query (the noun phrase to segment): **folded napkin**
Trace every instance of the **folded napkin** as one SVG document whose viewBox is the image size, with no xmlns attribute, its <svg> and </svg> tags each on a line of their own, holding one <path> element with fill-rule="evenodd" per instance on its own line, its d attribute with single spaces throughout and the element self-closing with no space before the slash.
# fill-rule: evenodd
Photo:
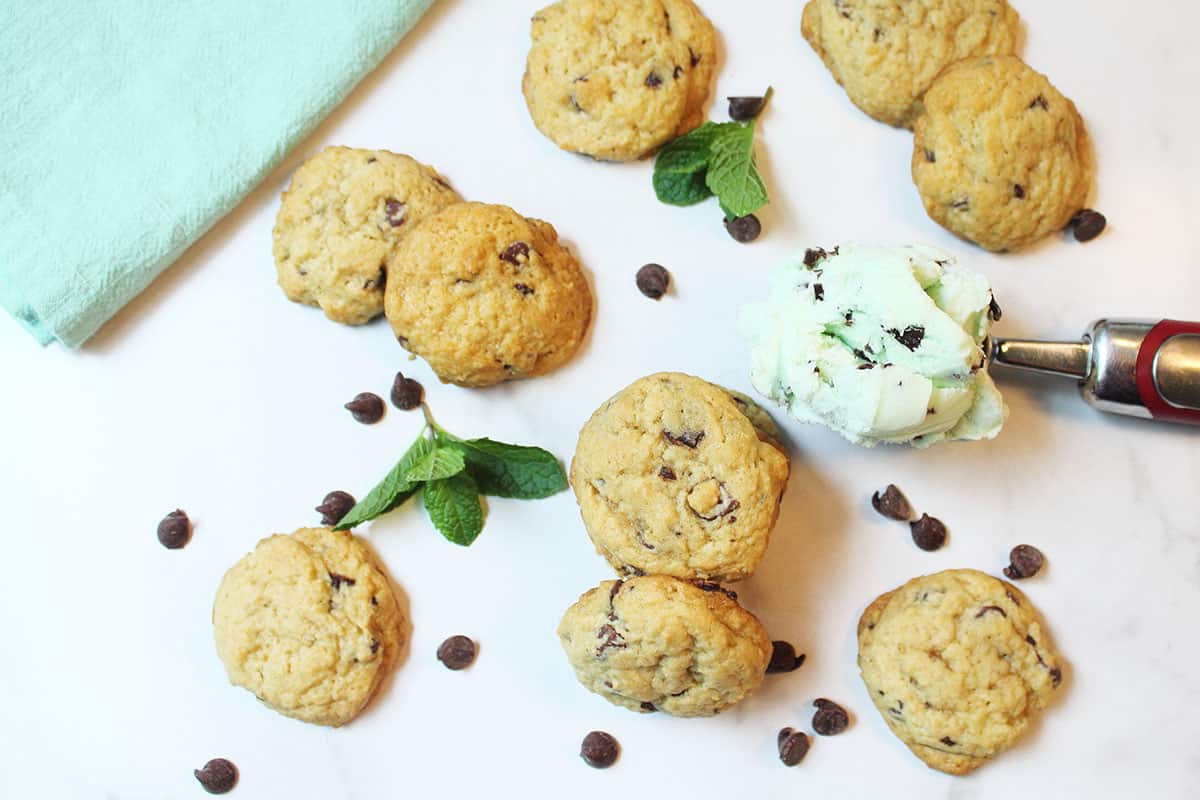
<svg viewBox="0 0 1200 800">
<path fill-rule="evenodd" d="M 81 344 L 255 186 L 397 43 L 434 0 L 18 0 L 0 5 L 0 303 L 44 344 L 56 339 L 71 348 Z"/>
</svg>

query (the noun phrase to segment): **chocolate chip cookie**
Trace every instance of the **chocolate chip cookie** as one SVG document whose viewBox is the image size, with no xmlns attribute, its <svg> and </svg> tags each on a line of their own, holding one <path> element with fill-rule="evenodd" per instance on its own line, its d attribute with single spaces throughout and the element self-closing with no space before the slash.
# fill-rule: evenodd
<svg viewBox="0 0 1200 800">
<path fill-rule="evenodd" d="M 762 683 L 772 650 L 771 640 L 757 619 L 738 604 L 734 595 L 713 584 L 694 584 L 665 576 L 656 575 L 604 582 L 584 595 L 565 612 L 558 629 L 559 639 L 581 684 L 618 706 L 641 712 L 661 711 L 684 717 L 712 715 L 739 702 Z"/>
<path fill-rule="evenodd" d="M 658 373 L 636 381 L 603 404 L 583 426 L 569 475 L 587 531 L 600 553 L 622 574 L 657 573 L 688 579 L 735 581 L 751 575 L 765 551 L 789 472 L 788 456 L 767 435 L 761 433 L 727 390 L 695 377 L 679 373 Z"/>
<path fill-rule="evenodd" d="M 910 0 L 898 3 L 893 0 L 809 0 L 802 17 L 802 33 L 855 105 L 872 117 L 893 126 L 911 128 L 920 108 L 920 100 L 939 72 L 956 61 L 974 57 L 1015 52 L 1020 19 L 1005 0 Z"/>
<path fill-rule="evenodd" d="M 294 175 L 289 188 L 284 192 L 273 234 L 278 283 L 291 301 L 321 307 L 330 320 L 353 325 L 365 323 L 383 312 L 386 261 L 396 243 L 421 220 L 462 199 L 435 170 L 405 155 L 382 151 L 330 146 L 304 163 Z"/>
<path fill-rule="evenodd" d="M 875 600 L 865 611 L 858 625 L 859 667 L 870 696 L 890 728 L 920 759 L 933 768 L 952 774 L 966 774 L 1015 743 L 1035 715 L 1046 706 L 1062 680 L 1062 665 L 1039 622 L 1038 614 L 1026 597 L 1012 585 L 975 570 L 950 570 L 915 579 Z"/>
<path fill-rule="evenodd" d="M 1011 55 L 972 60 L 955 65 L 938 77 L 924 98 L 924 111 L 915 124 L 912 176 L 929 216 L 950 231 L 991 251 L 1016 250 L 1066 226 L 1076 212 L 1084 207 L 1092 183 L 1093 167 L 1090 145 L 1084 124 L 1073 103 L 1052 86 L 1048 79 Z"/>
<path fill-rule="evenodd" d="M 322 725 L 339 726 L 353 719 L 368 703 L 406 642 L 407 626 L 388 581 L 362 538 L 327 528 L 302 528 L 290 535 L 274 535 L 264 539 L 224 575 L 212 610 L 216 648 L 232 683 L 250 690 L 269 707 L 287 716 Z"/>
<path fill-rule="evenodd" d="M 463 202 L 447 208 L 421 224 L 400 243 L 389 260 L 385 312 L 397 338 L 404 347 L 427 361 L 442 381 L 470 387 L 488 386 L 507 380 L 544 374 L 566 362 L 581 345 L 591 318 L 592 295 L 577 260 L 558 240 L 552 224 L 523 216 L 505 206 Z"/>
<path fill-rule="evenodd" d="M 710 22 L 690 0 L 563 0 L 539 11 L 532 19 L 530 47 L 522 87 L 530 113 L 539 130 L 563 149 L 607 160 L 632 160 L 647 154 L 674 137 L 687 132 L 702 123 L 716 58 L 715 32 Z"/>
</svg>

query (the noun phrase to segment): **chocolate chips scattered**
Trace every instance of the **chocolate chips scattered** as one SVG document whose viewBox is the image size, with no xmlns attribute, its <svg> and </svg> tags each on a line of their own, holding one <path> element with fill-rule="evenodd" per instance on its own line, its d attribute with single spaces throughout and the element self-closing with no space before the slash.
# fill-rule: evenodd
<svg viewBox="0 0 1200 800">
<path fill-rule="evenodd" d="M 1039 94 L 1030 104 L 1027 108 L 1032 109 L 1039 106 L 1043 110 L 1049 110 L 1049 106 L 1048 102 L 1044 96 Z"/>
<path fill-rule="evenodd" d="M 822 283 L 814 283 L 812 287 L 814 294 L 814 299 L 819 302 L 824 300 L 824 289 Z"/>
<path fill-rule="evenodd" d="M 224 794 L 232 790 L 237 783 L 238 773 L 236 766 L 229 760 L 222 758 L 217 758 L 209 761 L 200 769 L 194 770 L 194 775 L 205 791 L 211 794 Z"/>
<path fill-rule="evenodd" d="M 920 519 L 910 523 L 912 538 L 917 547 L 925 551 L 935 551 L 944 545 L 947 535 L 946 526 L 938 519 L 923 513 Z"/>
<path fill-rule="evenodd" d="M 534 294 L 535 290 L 527 284 L 521 283 L 514 284 L 514 289 L 524 296 L 528 296 Z"/>
<path fill-rule="evenodd" d="M 985 605 L 976 613 L 975 618 L 981 618 L 985 616 L 989 613 L 997 613 L 1002 617 L 1007 617 L 1007 614 L 1001 607 L 993 605 Z"/>
<path fill-rule="evenodd" d="M 336 490 L 325 495 L 321 504 L 314 509 L 322 515 L 320 520 L 324 526 L 336 525 L 356 503 L 355 498 L 348 493 L 340 490 Z"/>
<path fill-rule="evenodd" d="M 1037 574 L 1044 565 L 1044 557 L 1040 550 L 1030 545 L 1022 544 L 1013 548 L 1010 553 L 1010 565 L 1003 569 L 1003 574 L 1010 579 L 1015 580 L 1028 578 Z"/>
<path fill-rule="evenodd" d="M 666 465 L 663 465 L 658 472 L 659 477 L 668 481 L 673 481 L 677 479 L 677 475 L 672 468 Z"/>
<path fill-rule="evenodd" d="M 384 404 L 382 399 L 373 393 L 360 393 L 343 406 L 352 413 L 354 420 L 364 424 L 373 424 L 379 421 L 384 413 Z"/>
<path fill-rule="evenodd" d="M 406 220 L 406 208 L 404 203 L 394 198 L 389 197 L 385 201 L 385 211 L 387 220 L 390 226 L 394 228 L 402 226 Z"/>
<path fill-rule="evenodd" d="M 758 116 L 765 104 L 766 96 L 732 96 L 727 98 L 729 103 L 728 112 L 731 119 L 741 122 L 748 121 Z"/>
<path fill-rule="evenodd" d="M 670 273 L 661 265 L 654 263 L 648 263 L 637 271 L 635 280 L 638 290 L 646 297 L 657 300 L 667 293 L 670 282 Z"/>
<path fill-rule="evenodd" d="M 989 302 L 988 313 L 989 318 L 993 321 L 999 321 L 1002 317 L 1002 310 L 995 298 L 993 294 Z"/>
<path fill-rule="evenodd" d="M 935 152 L 925 148 L 924 153 L 925 158 L 928 163 L 936 163 L 936 156 Z"/>
<path fill-rule="evenodd" d="M 766 670 L 768 674 L 791 672 L 797 669 L 804 663 L 806 656 L 802 654 L 797 655 L 794 646 L 787 641 L 772 641 L 772 654 Z"/>
<path fill-rule="evenodd" d="M 684 446 L 690 449 L 695 449 L 705 436 L 705 431 L 686 431 L 676 434 L 670 431 L 664 429 L 661 434 L 666 440 L 672 444 Z"/>
<path fill-rule="evenodd" d="M 400 410 L 414 410 L 420 406 L 423 398 L 423 387 L 418 381 L 405 377 L 402 373 L 398 372 L 395 377 L 390 394 L 391 403 Z"/>
<path fill-rule="evenodd" d="M 925 331 L 924 326 L 915 325 L 906 327 L 902 333 L 896 328 L 887 329 L 887 332 L 910 351 L 914 351 L 920 347 L 925 335 Z"/>
<path fill-rule="evenodd" d="M 1015 198 L 1020 199 L 1025 199 L 1026 193 L 1024 187 L 1020 184 L 1014 184 L 1013 189 L 1013 193 Z"/>
<path fill-rule="evenodd" d="M 1075 239 L 1080 242 L 1088 242 L 1100 235 L 1105 228 L 1107 223 L 1104 215 L 1091 209 L 1083 209 L 1074 215 L 1069 224 L 1073 231 Z"/>
<path fill-rule="evenodd" d="M 335 591 L 339 590 L 344 585 L 351 587 L 355 585 L 356 581 L 349 577 L 332 572 L 328 574 L 332 586 Z"/>
<path fill-rule="evenodd" d="M 844 731 L 849 726 L 849 716 L 845 709 L 839 705 L 825 698 L 817 698 L 812 705 L 818 709 L 815 713 L 812 721 L 813 729 L 817 734 L 824 736 L 836 735 Z"/>
<path fill-rule="evenodd" d="M 810 248 L 806 249 L 803 261 L 805 267 L 811 269 L 816 266 L 819 262 L 831 256 L 838 255 L 839 247 L 834 247 L 831 251 L 827 251 L 822 248 Z"/>
<path fill-rule="evenodd" d="M 464 669 L 472 664 L 476 657 L 477 649 L 475 642 L 468 637 L 461 635 L 456 635 L 448 638 L 440 645 L 437 651 L 437 657 L 447 669 L 456 671 Z"/>
<path fill-rule="evenodd" d="M 520 266 L 523 262 L 528 260 L 530 249 L 529 245 L 524 242 L 515 242 L 507 247 L 499 256 L 500 259 L 515 266 Z"/>
<path fill-rule="evenodd" d="M 176 509 L 165 516 L 157 526 L 157 536 L 160 543 L 168 549 L 180 549 L 186 545 L 190 537 L 190 520 L 184 511 Z"/>
<path fill-rule="evenodd" d="M 600 769 L 611 767 L 618 758 L 620 748 L 616 739 L 606 732 L 598 731 L 592 731 L 585 736 L 581 744 L 580 756 L 589 766 Z"/>
<path fill-rule="evenodd" d="M 741 243 L 748 243 L 757 239 L 761 233 L 761 224 L 758 218 L 753 214 L 731 219 L 725 217 L 724 222 L 726 230 L 732 238 Z"/>
<path fill-rule="evenodd" d="M 910 521 L 913 513 L 910 503 L 901 491 L 893 484 L 889 484 L 882 493 L 878 492 L 873 493 L 871 500 L 872 506 L 877 512 L 885 517 L 898 521 Z"/>
<path fill-rule="evenodd" d="M 662 79 L 656 71 L 651 71 L 647 76 L 644 83 L 648 88 L 658 88 L 662 83 Z"/>
<path fill-rule="evenodd" d="M 808 752 L 810 745 L 809 737 L 804 732 L 796 731 L 789 727 L 784 727 L 778 734 L 777 741 L 779 756 L 783 764 L 790 767 L 799 764 Z"/>
</svg>

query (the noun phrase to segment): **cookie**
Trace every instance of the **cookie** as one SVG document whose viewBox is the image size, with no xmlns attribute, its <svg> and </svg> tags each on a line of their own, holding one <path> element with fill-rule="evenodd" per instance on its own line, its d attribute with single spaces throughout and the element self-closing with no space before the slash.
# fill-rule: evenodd
<svg viewBox="0 0 1200 800">
<path fill-rule="evenodd" d="M 365 323 L 383 312 L 386 261 L 396 243 L 421 220 L 462 199 L 435 170 L 407 156 L 384 151 L 330 146 L 301 165 L 284 193 L 273 234 L 273 249 L 279 284 L 291 301 L 321 307 L 330 320 L 353 325 Z"/>
<path fill-rule="evenodd" d="M 771 639 L 758 620 L 736 602 L 736 596 L 711 583 L 698 585 L 665 576 L 655 575 L 605 582 L 582 595 L 565 613 L 558 628 L 559 639 L 580 682 L 589 690 L 622 707 L 641 712 L 662 711 L 681 717 L 710 716 L 737 703 L 757 688 L 763 680 L 772 650 Z"/>
<path fill-rule="evenodd" d="M 802 33 L 855 105 L 875 119 L 897 127 L 911 128 L 920 108 L 921 98 L 942 69 L 959 60 L 988 55 L 1006 55 L 1015 52 L 1020 18 L 1005 0 L 914 0 L 898 3 L 893 0 L 809 0 L 802 17 Z"/>
<path fill-rule="evenodd" d="M 634 382 L 602 405 L 583 426 L 569 475 L 586 528 L 598 551 L 622 574 L 658 573 L 688 579 L 735 581 L 751 575 L 764 553 L 789 473 L 788 458 L 780 448 L 761 435 L 727 390 L 698 378 L 678 373 L 657 373 Z"/>
<path fill-rule="evenodd" d="M 1013 56 L 1002 56 L 964 62 L 951 67 L 936 80 L 924 98 L 924 111 L 916 122 L 911 174 L 927 211 L 934 220 L 961 237 L 992 251 L 1016 250 L 1066 226 L 1074 214 L 1085 206 L 1093 175 L 1092 155 L 1084 124 L 1073 103 L 1057 91 L 1046 78 Z"/>
<path fill-rule="evenodd" d="M 216 648 L 232 683 L 250 690 L 269 707 L 287 716 L 322 725 L 339 726 L 353 719 L 366 705 L 390 670 L 406 641 L 407 627 L 388 581 L 362 538 L 327 528 L 302 528 L 290 535 L 274 535 L 264 539 L 224 575 L 212 610 Z"/>
<path fill-rule="evenodd" d="M 642 157 L 676 136 L 686 133 L 701 123 L 716 61 L 715 33 L 710 22 L 690 0 L 563 0 L 539 11 L 531 20 L 531 42 L 522 87 L 532 119 L 539 130 L 563 149 L 606 160 L 623 161 Z"/>
<path fill-rule="evenodd" d="M 1012 585 L 975 570 L 950 570 L 915 579 L 879 597 L 866 609 L 858 625 L 859 666 L 869 694 L 891 730 L 927 765 L 949 774 L 966 774 L 1015 743 L 1035 715 L 1047 705 L 1062 679 L 1062 665 L 1039 622 L 1038 614 L 1026 597 Z"/>
<path fill-rule="evenodd" d="M 566 362 L 580 347 L 591 319 L 592 295 L 578 262 L 558 240 L 552 224 L 523 216 L 505 206 L 463 202 L 443 210 L 415 228 L 398 246 L 390 259 L 384 311 L 403 347 L 426 360 L 442 381 L 475 387 L 543 374 Z"/>
</svg>

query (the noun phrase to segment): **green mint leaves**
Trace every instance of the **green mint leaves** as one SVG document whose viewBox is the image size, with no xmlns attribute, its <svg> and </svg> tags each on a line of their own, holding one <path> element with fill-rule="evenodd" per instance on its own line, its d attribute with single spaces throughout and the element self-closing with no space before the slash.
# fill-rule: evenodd
<svg viewBox="0 0 1200 800">
<path fill-rule="evenodd" d="M 427 427 L 391 471 L 337 523 L 336 530 L 345 530 L 377 517 L 401 505 L 419 489 L 423 488 L 426 511 L 434 525 L 447 540 L 463 546 L 470 545 L 483 529 L 484 516 L 481 494 L 520 499 L 538 499 L 548 497 L 567 488 L 567 479 L 559 462 L 552 454 L 539 448 L 508 444 L 485 438 L 463 440 L 438 427 L 427 414 Z"/>
<path fill-rule="evenodd" d="M 765 186 L 756 164 L 753 144 L 757 117 L 745 124 L 734 122 L 719 123 L 709 122 L 664 146 L 656 158 L 652 182 L 658 199 L 664 203 L 680 206 L 692 205 L 716 194 L 724 214 L 730 219 L 746 216 L 753 213 L 769 202 Z M 766 99 L 772 93 L 768 88 Z"/>
</svg>

